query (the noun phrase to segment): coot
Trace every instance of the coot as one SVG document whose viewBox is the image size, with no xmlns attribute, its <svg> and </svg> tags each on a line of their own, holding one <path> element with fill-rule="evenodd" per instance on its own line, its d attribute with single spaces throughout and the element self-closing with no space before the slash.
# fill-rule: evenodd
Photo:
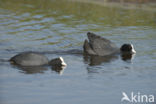
<svg viewBox="0 0 156 104">
<path fill-rule="evenodd" d="M 88 40 L 86 39 L 83 46 L 84 50 L 84 53 L 91 55 L 104 56 L 110 55 L 118 53 L 127 54 L 131 54 L 136 53 L 132 44 L 124 44 L 120 47 L 122 48 L 118 48 L 114 43 L 107 39 L 102 37 L 90 32 L 87 33 L 88 39 Z"/>
<path fill-rule="evenodd" d="M 52 59 L 50 62 L 48 58 L 40 53 L 36 52 L 24 52 L 20 53 L 11 58 L 10 61 L 11 63 L 22 66 L 41 66 L 45 65 L 58 66 L 66 66 L 66 64 L 63 59 L 62 57 L 57 58 L 53 59 Z"/>
</svg>

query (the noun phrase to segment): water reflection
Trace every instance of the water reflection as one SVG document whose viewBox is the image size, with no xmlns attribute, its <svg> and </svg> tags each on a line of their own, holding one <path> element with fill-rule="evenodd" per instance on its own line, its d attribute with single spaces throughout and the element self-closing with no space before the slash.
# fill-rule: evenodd
<svg viewBox="0 0 156 104">
<path fill-rule="evenodd" d="M 137 26 L 147 26 L 155 27 L 155 12 L 150 11 L 150 12 L 138 10 L 130 9 L 124 9 L 112 7 L 104 6 L 99 6 L 89 3 L 71 2 L 64 0 L 47 0 L 43 2 L 43 0 L 4 0 L 0 5 L 0 26 L 1 34 L 2 38 L 0 39 L 5 43 L 1 43 L 3 44 L 7 43 L 8 44 L 1 47 L 4 49 L 16 49 L 14 50 L 20 49 L 26 50 L 26 48 L 37 50 L 43 48 L 44 52 L 45 50 L 53 48 L 53 49 L 68 48 L 79 46 L 81 45 L 84 38 L 85 38 L 84 34 L 88 31 L 100 32 L 104 35 L 117 37 L 126 34 L 130 34 L 129 31 L 136 31 L 140 29 L 140 28 L 129 29 L 131 28 L 126 26 L 138 27 Z M 133 35 L 133 39 L 136 39 L 137 35 Z M 112 28 L 120 29 L 116 31 L 114 29 L 112 30 Z M 153 38 L 156 35 L 152 35 Z M 125 30 L 125 32 L 122 31 Z"/>
<path fill-rule="evenodd" d="M 5 9 L 12 12 L 13 16 L 12 17 L 8 16 L 8 18 L 11 18 L 17 20 L 16 24 L 17 23 L 22 24 L 17 27 L 19 27 L 23 25 L 31 25 L 40 24 L 44 26 L 45 27 L 41 29 L 47 29 L 47 27 L 51 27 L 50 23 L 55 24 L 65 24 L 68 26 L 75 25 L 77 24 L 81 26 L 82 25 L 92 24 L 97 23 L 101 23 L 106 25 L 121 26 L 129 25 L 133 26 L 140 25 L 155 25 L 154 21 L 155 16 L 154 13 L 150 12 L 138 11 L 132 9 L 128 10 L 112 7 L 105 7 L 99 6 L 89 3 L 72 2 L 65 0 L 58 0 L 60 1 L 54 0 L 46 0 L 46 2 L 42 0 L 27 0 L 29 1 L 21 0 L 5 0 L 0 4 L 1 8 Z M 74 24 L 70 22 L 70 21 L 74 21 Z M 134 14 L 136 15 L 131 15 Z M 79 24 L 82 23 L 84 24 Z"/>
<path fill-rule="evenodd" d="M 126 61 L 134 59 L 135 55 L 136 54 L 121 54 L 121 59 L 124 61 Z"/>
<path fill-rule="evenodd" d="M 123 61 L 132 61 L 130 60 L 134 59 L 135 54 L 127 54 L 115 55 L 101 56 L 87 55 L 85 53 L 83 57 L 85 62 L 89 63 L 90 66 L 101 65 L 99 64 L 106 63 L 110 63 L 112 61 L 117 60 L 120 56 Z"/>
<path fill-rule="evenodd" d="M 48 70 L 48 68 L 47 67 L 39 66 L 26 67 L 22 66 L 16 66 L 16 69 L 17 67 L 20 71 L 21 72 L 25 74 L 32 74 L 41 73 L 45 73 L 43 72 Z"/>
<path fill-rule="evenodd" d="M 109 63 L 109 62 L 114 60 L 118 58 L 119 57 L 115 55 L 105 56 L 94 56 L 84 55 L 84 61 L 88 62 L 90 66 L 99 65 L 103 63 Z"/>
<path fill-rule="evenodd" d="M 53 66 L 52 65 L 51 70 L 56 72 L 61 75 L 63 74 L 64 70 L 66 67 L 67 66 Z"/>
<path fill-rule="evenodd" d="M 20 70 L 21 73 L 28 74 L 32 74 L 43 73 L 49 69 L 50 69 L 50 67 L 48 66 L 23 66 L 11 65 L 14 67 Z M 61 67 L 53 66 L 52 68 L 51 66 L 51 70 L 56 72 L 61 75 L 63 74 L 64 70 L 66 67 L 62 67 L 61 65 Z"/>
</svg>

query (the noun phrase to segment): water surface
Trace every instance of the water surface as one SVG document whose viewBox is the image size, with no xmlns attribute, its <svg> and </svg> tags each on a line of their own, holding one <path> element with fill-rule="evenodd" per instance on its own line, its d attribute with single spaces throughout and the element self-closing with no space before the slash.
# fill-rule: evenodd
<svg viewBox="0 0 156 104">
<path fill-rule="evenodd" d="M 51 104 L 58 104 L 62 103 L 69 104 L 120 104 L 123 91 L 129 94 L 133 91 L 135 93 L 147 94 L 147 95 L 151 94 L 156 95 L 156 71 L 155 67 L 156 57 L 156 11 L 148 11 L 140 9 L 126 9 L 118 7 L 101 6 L 95 4 L 61 0 L 17 0 L 0 0 L 0 103 L 5 104 L 44 104 L 42 103 Z M 89 31 L 93 32 L 111 40 L 116 43 L 119 48 L 124 43 L 133 43 L 137 53 L 133 60 L 123 61 L 120 56 L 116 56 L 116 58 L 105 60 L 99 63 L 94 59 L 86 59 L 82 54 L 62 54 L 54 53 L 52 51 L 76 49 L 82 49 L 83 41 L 87 38 L 85 34 Z M 65 69 L 60 72 L 56 71 L 49 67 L 37 68 L 33 70 L 29 69 L 25 69 L 10 65 L 6 60 L 18 53 L 25 51 L 35 51 L 44 52 L 46 56 L 50 59 L 60 56 L 62 56 L 68 65 Z"/>
</svg>

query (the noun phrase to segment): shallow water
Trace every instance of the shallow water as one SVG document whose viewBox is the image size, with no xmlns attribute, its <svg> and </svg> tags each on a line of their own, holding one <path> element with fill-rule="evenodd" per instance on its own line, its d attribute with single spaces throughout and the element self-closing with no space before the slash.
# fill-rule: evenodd
<svg viewBox="0 0 156 104">
<path fill-rule="evenodd" d="M 156 95 L 156 53 L 156 12 L 152 11 L 147 11 L 139 9 L 124 9 L 113 7 L 108 7 L 91 4 L 88 3 L 70 2 L 59 0 L 45 0 L 47 1 L 39 0 L 0 0 L 0 104 L 44 104 L 42 103 L 50 104 L 61 104 L 59 103 L 72 104 L 121 104 L 122 92 L 126 92 L 129 96 L 132 91 L 137 94 L 138 93 L 150 95 L 148 94 Z M 123 43 L 133 43 L 137 53 L 133 59 L 134 60 L 124 61 L 118 56 L 106 59 L 99 62 L 99 58 L 88 59 L 80 54 L 62 54 L 54 53 L 54 51 L 76 49 L 82 49 L 83 41 L 87 38 L 85 34 L 89 31 L 93 32 L 113 41 L 120 47 Z M 36 51 L 43 52 L 50 59 L 60 56 L 62 56 L 68 65 L 64 70 L 58 71 L 51 69 L 53 68 L 48 67 L 29 69 L 21 68 L 11 65 L 6 60 L 18 53 L 25 51 Z"/>
</svg>

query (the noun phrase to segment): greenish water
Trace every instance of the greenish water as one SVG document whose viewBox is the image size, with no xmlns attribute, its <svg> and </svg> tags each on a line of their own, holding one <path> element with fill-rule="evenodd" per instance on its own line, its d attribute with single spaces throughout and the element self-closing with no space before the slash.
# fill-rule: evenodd
<svg viewBox="0 0 156 104">
<path fill-rule="evenodd" d="M 85 3 L 62 0 L 0 0 L 0 104 L 44 104 L 42 103 L 50 104 L 58 104 L 62 103 L 69 104 L 113 104 L 128 103 L 126 102 L 121 102 L 122 92 L 126 92 L 129 96 L 131 92 L 145 94 L 152 94 L 156 96 L 156 54 L 156 17 L 155 6 L 153 6 L 153 11 L 138 9 L 126 9 L 118 7 L 97 5 L 90 3 Z M 137 53 L 132 61 L 123 61 L 119 56 L 113 59 L 103 60 L 98 63 L 99 58 L 95 58 L 88 60 L 81 54 L 63 54 L 53 53 L 53 51 L 59 50 L 82 49 L 83 42 L 87 38 L 85 34 L 89 31 L 93 32 L 113 41 L 119 47 L 124 43 L 132 43 Z M 44 68 L 26 69 L 16 67 L 11 65 L 6 60 L 18 53 L 24 51 L 35 51 L 44 52 L 46 56 L 50 59 L 60 56 L 62 56 L 68 65 L 65 69 L 60 72 L 58 72 L 48 67 Z"/>
</svg>

